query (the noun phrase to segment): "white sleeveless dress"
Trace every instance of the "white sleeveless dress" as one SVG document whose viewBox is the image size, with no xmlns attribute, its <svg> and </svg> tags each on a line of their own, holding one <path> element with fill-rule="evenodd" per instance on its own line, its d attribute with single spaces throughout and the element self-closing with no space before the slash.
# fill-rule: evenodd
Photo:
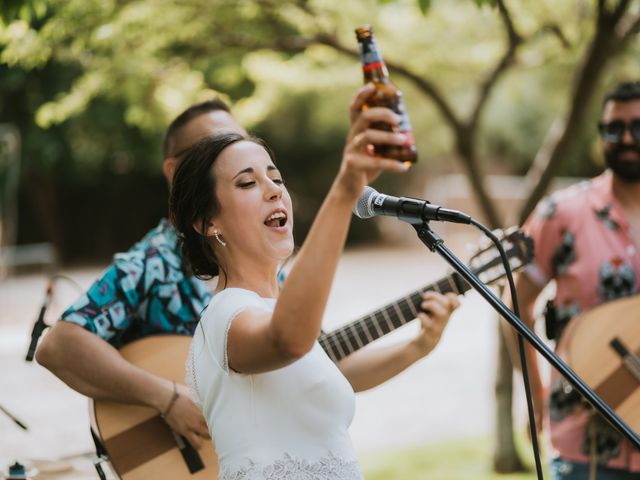
<svg viewBox="0 0 640 480">
<path fill-rule="evenodd" d="M 215 295 L 203 315 L 194 335 L 187 363 L 187 381 L 200 403 L 218 454 L 221 480 L 273 480 L 277 479 L 314 480 L 359 480 L 363 477 L 347 430 L 354 416 L 354 393 L 349 383 L 317 342 L 308 354 L 286 367 L 265 373 L 248 375 L 236 373 L 229 369 L 227 359 L 227 333 L 232 322 L 239 312 L 248 308 L 274 311 L 275 299 L 262 298 L 252 291 L 230 287 Z"/>
</svg>

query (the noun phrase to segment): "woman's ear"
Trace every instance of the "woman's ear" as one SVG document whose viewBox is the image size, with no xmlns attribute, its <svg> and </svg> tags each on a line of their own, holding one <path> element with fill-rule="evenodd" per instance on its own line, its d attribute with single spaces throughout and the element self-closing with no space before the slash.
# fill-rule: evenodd
<svg viewBox="0 0 640 480">
<path fill-rule="evenodd" d="M 214 222 L 211 220 L 207 222 L 203 222 L 203 219 L 197 219 L 192 225 L 195 231 L 201 235 L 206 237 L 210 237 L 214 236 L 217 229 Z"/>
</svg>

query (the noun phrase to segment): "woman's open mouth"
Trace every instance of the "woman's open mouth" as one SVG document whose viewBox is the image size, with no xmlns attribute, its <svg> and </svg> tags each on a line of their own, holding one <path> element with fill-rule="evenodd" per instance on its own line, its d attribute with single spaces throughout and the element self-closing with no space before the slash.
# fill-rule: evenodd
<svg viewBox="0 0 640 480">
<path fill-rule="evenodd" d="M 282 210 L 277 210 L 271 214 L 264 222 L 265 225 L 271 228 L 277 228 L 284 227 L 287 222 L 287 216 L 286 211 Z"/>
</svg>

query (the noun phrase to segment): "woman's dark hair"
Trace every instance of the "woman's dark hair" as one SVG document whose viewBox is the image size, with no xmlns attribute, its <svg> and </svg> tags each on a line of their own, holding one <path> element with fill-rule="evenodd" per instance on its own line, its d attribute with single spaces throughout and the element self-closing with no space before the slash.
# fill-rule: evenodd
<svg viewBox="0 0 640 480">
<path fill-rule="evenodd" d="M 169 213 L 171 221 L 177 231 L 182 244 L 182 252 L 187 266 L 196 277 L 203 279 L 209 279 L 219 274 L 219 263 L 211 243 L 211 239 L 205 235 L 210 219 L 219 212 L 220 208 L 216 194 L 216 179 L 212 168 L 216 160 L 224 149 L 240 141 L 250 141 L 262 146 L 273 160 L 272 152 L 261 139 L 250 137 L 236 133 L 227 133 L 203 138 L 189 149 L 175 171 L 169 201 Z M 200 226 L 200 232 L 193 228 L 197 221 Z"/>
</svg>

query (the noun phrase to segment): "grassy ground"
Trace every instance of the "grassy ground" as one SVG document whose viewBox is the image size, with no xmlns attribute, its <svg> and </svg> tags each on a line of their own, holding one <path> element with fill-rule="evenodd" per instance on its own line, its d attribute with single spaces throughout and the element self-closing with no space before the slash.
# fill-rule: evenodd
<svg viewBox="0 0 640 480">
<path fill-rule="evenodd" d="M 491 468 L 492 448 L 491 439 L 486 438 L 456 441 L 409 449 L 361 458 L 366 480 L 369 480 L 521 480 L 532 480 L 536 478 L 534 464 L 529 442 L 524 441 L 520 442 L 522 457 L 529 466 L 529 472 L 515 474 L 501 475 L 494 473 Z M 545 479 L 549 475 L 545 471 Z"/>
</svg>

